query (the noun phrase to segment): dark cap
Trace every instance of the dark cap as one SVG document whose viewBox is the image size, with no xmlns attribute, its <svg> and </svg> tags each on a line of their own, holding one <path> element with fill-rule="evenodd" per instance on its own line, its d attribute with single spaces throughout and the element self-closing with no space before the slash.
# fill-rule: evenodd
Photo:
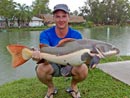
<svg viewBox="0 0 130 98">
<path fill-rule="evenodd" d="M 67 5 L 65 4 L 56 4 L 58 5 L 54 6 L 54 10 L 53 13 L 54 13 L 58 10 L 62 10 L 66 12 L 66 13 L 70 13 L 68 12 L 70 11 Z"/>
</svg>

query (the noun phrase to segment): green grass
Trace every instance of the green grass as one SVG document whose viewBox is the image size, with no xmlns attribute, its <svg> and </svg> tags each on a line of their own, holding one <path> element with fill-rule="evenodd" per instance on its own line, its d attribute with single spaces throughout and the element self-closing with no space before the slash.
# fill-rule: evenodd
<svg viewBox="0 0 130 98">
<path fill-rule="evenodd" d="M 95 70 L 89 70 L 89 72 L 88 76 L 86 80 L 80 83 L 79 84 L 78 86 L 81 93 L 82 98 L 130 98 L 130 86 L 119 81 L 110 76 L 102 71 L 98 69 L 93 69 Z M 40 82 L 39 81 L 36 77 L 29 79 L 23 79 L 19 80 L 9 83 L 3 84 L 5 85 L 0 86 L 0 98 L 44 98 L 42 97 L 46 94 L 47 88 L 45 85 Z M 58 93 L 54 98 L 71 98 L 70 95 L 65 92 L 65 89 L 67 86 L 68 88 L 71 81 L 71 78 L 67 78 L 68 80 L 62 77 L 57 77 L 59 78 L 54 78 L 54 81 L 55 85 L 58 89 L 59 90 Z M 105 58 L 104 60 L 101 60 L 101 63 L 113 61 L 117 60 L 118 59 L 114 57 L 112 58 L 108 58 L 106 62 Z M 130 58 L 130 57 L 126 56 L 123 56 L 122 59 L 125 60 L 129 60 Z"/>
<path fill-rule="evenodd" d="M 112 57 L 108 57 L 100 60 L 100 64 L 101 63 L 114 62 L 123 61 L 130 60 L 130 56 L 110 56 Z"/>
</svg>

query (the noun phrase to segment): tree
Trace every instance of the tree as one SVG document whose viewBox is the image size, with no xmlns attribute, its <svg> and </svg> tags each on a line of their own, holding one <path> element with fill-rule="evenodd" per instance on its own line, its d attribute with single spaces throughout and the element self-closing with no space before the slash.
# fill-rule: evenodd
<svg viewBox="0 0 130 98">
<path fill-rule="evenodd" d="M 0 0 L 0 15 L 4 17 L 6 21 L 6 26 L 9 26 L 8 21 L 11 21 L 14 15 L 14 11 L 15 7 L 14 2 L 11 0 Z"/>
<path fill-rule="evenodd" d="M 28 21 L 29 23 L 32 17 L 33 16 L 31 7 L 27 6 L 26 4 L 22 4 L 22 5 L 19 3 L 15 3 L 16 7 L 15 10 L 15 14 L 14 15 L 17 20 L 18 24 L 18 26 L 25 26 L 25 21 L 28 25 Z"/>
<path fill-rule="evenodd" d="M 127 19 L 128 19 L 130 14 L 129 15 L 130 11 L 130 2 L 127 0 L 101 0 L 103 1 L 99 0 L 88 0 L 84 3 L 86 4 L 82 7 L 80 9 L 82 15 L 85 15 L 86 19 L 90 19 L 89 20 L 94 22 L 96 24 L 107 24 L 108 22 L 114 24 L 121 24 L 125 23 Z"/>
<path fill-rule="evenodd" d="M 129 8 L 129 1 L 127 0 L 113 0 L 107 1 L 109 0 L 103 0 L 105 3 L 107 7 L 106 6 L 107 10 L 106 8 L 107 13 L 107 17 L 109 17 L 111 22 L 114 24 L 121 24 L 125 23 L 128 18 Z"/>
<path fill-rule="evenodd" d="M 78 15 L 78 11 L 76 10 L 74 11 L 73 11 L 72 15 Z"/>
<path fill-rule="evenodd" d="M 48 6 L 49 2 L 49 0 L 35 0 L 32 5 L 33 9 L 33 14 L 35 15 L 44 14 L 52 12 L 51 11 Z"/>
</svg>

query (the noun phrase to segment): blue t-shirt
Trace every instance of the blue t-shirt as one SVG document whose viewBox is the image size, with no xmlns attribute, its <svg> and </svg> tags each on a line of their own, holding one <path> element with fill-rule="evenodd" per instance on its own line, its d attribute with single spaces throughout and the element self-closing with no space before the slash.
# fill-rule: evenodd
<svg viewBox="0 0 130 98">
<path fill-rule="evenodd" d="M 50 28 L 41 32 L 40 35 L 40 37 L 39 41 L 40 39 L 40 44 L 45 44 L 49 46 L 56 46 L 59 42 L 61 40 L 65 38 L 71 38 L 78 39 L 82 39 L 82 36 L 79 31 L 73 29 L 69 27 L 69 29 L 67 35 L 63 38 L 59 38 L 56 34 L 55 30 L 55 26 L 54 26 Z"/>
</svg>

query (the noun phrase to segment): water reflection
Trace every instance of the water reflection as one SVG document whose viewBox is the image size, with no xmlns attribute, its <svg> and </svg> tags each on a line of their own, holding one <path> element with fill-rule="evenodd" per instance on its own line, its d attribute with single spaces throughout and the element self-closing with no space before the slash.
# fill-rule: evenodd
<svg viewBox="0 0 130 98">
<path fill-rule="evenodd" d="M 35 67 L 36 63 L 31 60 L 30 60 L 21 66 L 16 68 L 16 69 L 11 67 L 11 57 L 6 48 L 7 45 L 12 44 L 20 44 L 25 45 L 29 47 L 35 46 L 33 47 L 38 47 L 38 43 L 39 33 L 41 32 L 37 31 L 32 31 L 30 32 L 0 32 L 0 67 L 0 84 L 3 84 L 7 82 L 23 78 L 34 77 L 36 76 L 35 71 Z M 83 38 L 90 38 L 98 40 L 100 40 L 111 43 L 112 44 L 119 48 L 121 52 L 120 55 L 130 55 L 130 35 L 129 30 L 130 32 L 130 27 L 114 27 L 116 28 L 108 27 L 110 28 L 106 27 L 107 28 L 102 27 L 104 28 L 100 28 L 84 29 L 80 31 L 83 33 Z"/>
<path fill-rule="evenodd" d="M 107 35 L 107 42 L 109 42 L 110 38 L 110 27 L 107 27 L 107 33 L 106 31 Z"/>
</svg>

